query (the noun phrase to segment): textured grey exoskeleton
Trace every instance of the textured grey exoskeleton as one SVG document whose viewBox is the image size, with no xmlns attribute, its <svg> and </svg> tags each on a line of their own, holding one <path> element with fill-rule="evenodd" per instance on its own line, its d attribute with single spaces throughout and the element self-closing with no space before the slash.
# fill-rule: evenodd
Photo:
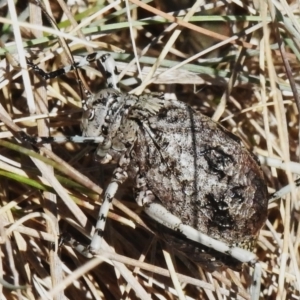
<svg viewBox="0 0 300 300">
<path fill-rule="evenodd" d="M 86 252 L 96 253 L 100 246 L 109 206 L 119 186 L 129 178 L 135 181 L 135 196 L 137 202 L 154 222 L 159 235 L 181 252 L 187 255 L 211 271 L 217 269 L 225 264 L 233 268 L 238 268 L 242 262 L 255 262 L 255 255 L 249 252 L 253 250 L 259 231 L 267 218 L 267 190 L 262 171 L 254 155 L 248 151 L 237 137 L 209 118 L 195 111 L 189 106 L 179 101 L 165 99 L 164 94 L 152 93 L 139 96 L 126 94 L 119 91 L 116 84 L 114 63 L 110 55 L 91 54 L 85 61 L 100 59 L 110 80 L 109 88 L 90 96 L 85 103 L 82 124 L 83 141 L 94 139 L 98 144 L 96 152 L 97 160 L 101 163 L 117 163 L 112 179 L 106 191 L 96 227 L 96 231 L 91 244 Z M 35 65 L 30 64 L 38 73 L 46 78 L 51 78 Z"/>
<path fill-rule="evenodd" d="M 190 106 L 178 101 L 164 99 L 164 95 L 152 94 L 146 94 L 139 97 L 131 95 L 125 95 L 113 89 L 106 89 L 93 96 L 87 103 L 88 110 L 84 113 L 82 127 L 84 137 L 103 136 L 103 142 L 98 145 L 97 155 L 101 163 L 106 163 L 112 161 L 120 163 L 114 174 L 114 181 L 123 183 L 127 177 L 136 178 L 136 202 L 145 208 L 145 213 L 150 204 L 155 202 L 167 209 L 170 213 L 179 218 L 182 222 L 213 238 L 231 245 L 252 250 L 259 231 L 266 219 L 267 213 L 267 192 L 262 172 L 255 158 L 242 144 L 239 139 L 221 126 L 202 114 L 194 112 Z M 161 223 L 170 228 L 161 215 Z M 186 248 L 190 251 L 190 247 L 186 244 Z M 185 251 L 183 245 L 180 250 Z"/>
</svg>

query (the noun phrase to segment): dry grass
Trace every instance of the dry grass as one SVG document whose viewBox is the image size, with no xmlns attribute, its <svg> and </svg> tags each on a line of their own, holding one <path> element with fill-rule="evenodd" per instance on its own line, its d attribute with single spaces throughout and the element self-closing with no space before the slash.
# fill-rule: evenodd
<svg viewBox="0 0 300 300">
<path fill-rule="evenodd" d="M 291 184 L 299 175 L 299 100 L 297 91 L 300 30 L 297 21 L 299 10 L 297 3 L 255 1 L 256 5 L 237 1 L 196 3 L 190 11 L 180 11 L 180 18 L 166 12 L 179 11 L 179 1 L 158 1 L 143 3 L 137 0 L 115 1 L 101 6 L 102 1 L 90 0 L 88 5 L 79 0 L 76 5 L 62 7 L 54 1 L 45 2 L 60 29 L 53 28 L 41 15 L 40 8 L 25 1 L 9 1 L 1 6 L 1 82 L 0 115 L 2 119 L 0 137 L 1 248 L 0 277 L 15 285 L 27 285 L 25 290 L 11 291 L 1 285 L 0 292 L 7 299 L 62 299 L 64 294 L 71 299 L 222 299 L 226 296 L 236 299 L 249 299 L 248 289 L 250 282 L 251 268 L 246 266 L 241 274 L 228 270 L 222 274 L 206 272 L 182 257 L 172 258 L 172 251 L 163 251 L 155 236 L 144 226 L 141 213 L 133 200 L 130 187 L 125 186 L 114 201 L 105 237 L 107 244 L 99 257 L 88 261 L 68 247 L 57 248 L 58 232 L 79 230 L 84 235 L 89 236 L 101 201 L 100 195 L 110 176 L 111 167 L 94 166 L 91 147 L 69 144 L 40 147 L 40 155 L 18 142 L 11 134 L 21 128 L 31 134 L 47 136 L 80 134 L 80 90 L 74 74 L 46 82 L 27 72 L 25 55 L 46 70 L 53 70 L 69 63 L 58 37 L 65 38 L 74 56 L 97 50 L 112 52 L 117 62 L 123 91 L 139 93 L 145 90 L 162 91 L 189 103 L 196 109 L 218 121 L 241 138 L 247 146 L 261 159 L 270 194 L 280 190 L 281 194 L 270 201 L 268 222 L 261 232 L 257 248 L 257 255 L 263 267 L 261 299 L 299 299 L 300 280 L 299 245 L 300 238 L 298 189 Z M 88 70 L 83 74 L 87 85 L 93 92 L 104 85 L 104 80 Z M 70 14 L 67 21 L 65 8 Z M 11 68 L 8 61 L 16 67 Z"/>
</svg>

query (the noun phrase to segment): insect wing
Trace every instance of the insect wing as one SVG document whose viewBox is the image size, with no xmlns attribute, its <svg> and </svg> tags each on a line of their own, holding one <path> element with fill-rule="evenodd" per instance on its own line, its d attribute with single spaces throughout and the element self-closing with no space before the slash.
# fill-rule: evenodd
<svg viewBox="0 0 300 300">
<path fill-rule="evenodd" d="M 267 216 L 267 192 L 261 169 L 254 157 L 241 143 L 238 138 L 204 115 L 194 112 L 189 106 L 177 101 L 166 101 L 165 105 L 156 115 L 144 120 L 138 132 L 138 138 L 134 149 L 141 174 L 146 178 L 148 188 L 167 209 L 184 223 L 216 239 L 251 250 L 254 246 L 257 235 Z"/>
</svg>

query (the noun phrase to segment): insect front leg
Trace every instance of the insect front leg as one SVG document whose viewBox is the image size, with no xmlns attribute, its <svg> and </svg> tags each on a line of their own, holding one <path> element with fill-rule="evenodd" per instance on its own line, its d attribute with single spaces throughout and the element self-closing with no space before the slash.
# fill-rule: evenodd
<svg viewBox="0 0 300 300">
<path fill-rule="evenodd" d="M 116 66 L 115 61 L 111 55 L 109 54 L 104 54 L 106 55 L 102 55 L 99 60 L 104 68 L 106 73 L 107 83 L 109 88 L 113 88 L 117 90 L 119 90 L 118 85 L 118 79 L 117 70 Z"/>
<path fill-rule="evenodd" d="M 102 52 L 93 52 L 82 58 L 77 62 L 71 65 L 69 65 L 51 72 L 46 72 L 33 63 L 27 59 L 27 65 L 31 67 L 33 71 L 39 75 L 46 80 L 56 78 L 68 73 L 76 69 L 81 68 L 88 65 L 93 62 L 98 61 L 101 63 L 105 71 L 107 79 L 108 87 L 118 90 L 118 81 L 116 65 L 114 60 L 112 56 L 108 53 L 103 54 Z"/>
</svg>

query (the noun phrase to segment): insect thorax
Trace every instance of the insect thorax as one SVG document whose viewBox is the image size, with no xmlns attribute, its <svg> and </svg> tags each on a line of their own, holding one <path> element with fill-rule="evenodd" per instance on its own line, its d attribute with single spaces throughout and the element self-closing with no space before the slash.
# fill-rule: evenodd
<svg viewBox="0 0 300 300">
<path fill-rule="evenodd" d="M 150 117 L 159 110 L 163 102 L 160 94 L 146 94 L 139 97 L 134 95 L 124 94 L 114 89 L 105 89 L 92 96 L 87 100 L 82 119 L 82 135 L 88 137 L 103 137 L 103 142 L 98 145 L 96 155 L 103 163 L 107 154 L 112 157 L 112 161 L 116 161 L 123 153 L 135 143 L 137 135 L 136 133 L 139 128 L 139 122 Z"/>
</svg>

